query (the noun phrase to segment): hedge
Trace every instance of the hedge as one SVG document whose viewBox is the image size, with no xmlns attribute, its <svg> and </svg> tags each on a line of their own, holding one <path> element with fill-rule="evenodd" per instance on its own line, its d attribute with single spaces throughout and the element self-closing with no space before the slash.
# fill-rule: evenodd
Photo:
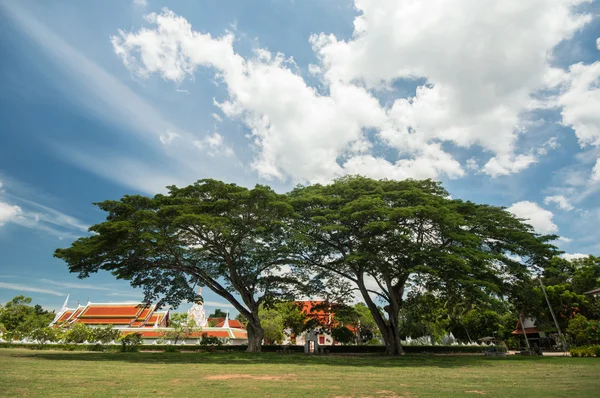
<svg viewBox="0 0 600 398">
<path fill-rule="evenodd" d="M 78 344 L 46 344 L 0 343 L 0 348 L 20 348 L 50 350 L 81 351 L 103 351 L 116 352 L 121 351 L 122 345 Z M 194 351 L 201 352 L 208 351 L 231 352 L 245 352 L 248 347 L 243 345 L 237 346 L 230 345 L 212 346 L 188 345 L 153 345 L 141 345 L 138 347 L 140 351 L 160 351 L 171 350 L 175 347 L 180 351 Z M 482 353 L 487 347 L 479 346 L 437 346 L 403 346 L 405 352 L 410 354 L 427 353 Z M 385 354 L 385 346 L 379 345 L 366 345 L 362 346 L 342 345 L 324 346 L 324 350 L 329 353 L 360 354 Z M 304 346 L 280 345 L 262 345 L 262 352 L 277 352 L 285 350 L 289 352 L 300 353 L 304 352 Z"/>
</svg>

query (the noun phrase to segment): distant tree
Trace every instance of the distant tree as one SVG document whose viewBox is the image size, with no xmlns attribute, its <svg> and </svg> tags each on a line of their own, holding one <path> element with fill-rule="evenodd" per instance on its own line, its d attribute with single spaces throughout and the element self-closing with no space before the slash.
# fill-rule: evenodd
<svg viewBox="0 0 600 398">
<path fill-rule="evenodd" d="M 49 342 L 54 342 L 58 339 L 60 331 L 56 328 L 45 326 L 47 327 L 37 328 L 32 330 L 28 335 L 29 338 L 36 341 L 41 345 L 43 345 Z"/>
<path fill-rule="evenodd" d="M 68 328 L 64 333 L 63 339 L 67 343 L 73 343 L 80 344 L 92 340 L 93 336 L 91 328 L 84 324 L 80 323 L 75 323 Z"/>
<path fill-rule="evenodd" d="M 355 337 L 353 332 L 346 327 L 342 326 L 338 326 L 340 327 L 334 327 L 331 331 L 331 335 L 335 341 L 340 343 L 343 344 L 349 344 L 353 342 Z"/>
<path fill-rule="evenodd" d="M 16 338 L 21 338 L 33 331 L 31 330 L 47 327 L 54 317 L 54 313 L 44 310 L 40 305 L 30 306 L 32 299 L 21 295 L 15 297 L 0 309 L 0 322 L 6 331 L 11 333 Z"/>
<path fill-rule="evenodd" d="M 98 207 L 108 213 L 106 221 L 90 228 L 94 235 L 78 239 L 70 248 L 55 250 L 55 256 L 66 261 L 71 272 L 78 273 L 82 278 L 100 270 L 110 271 L 118 278 L 129 280 L 133 286 L 143 286 L 147 300 L 155 300 L 177 306 L 184 300 L 197 301 L 194 289 L 197 284 L 205 286 L 231 303 L 248 321 L 248 351 L 259 351 L 264 334 L 257 311 L 262 303 L 272 300 L 292 298 L 296 286 L 305 286 L 282 267 L 289 264 L 295 241 L 289 237 L 285 221 L 294 213 L 285 196 L 276 193 L 268 187 L 259 185 L 251 189 L 210 179 L 206 179 L 184 188 L 170 187 L 168 195 L 157 195 L 152 198 L 141 196 L 125 196 L 120 200 L 97 203 Z"/>
<path fill-rule="evenodd" d="M 263 305 L 259 309 L 259 317 L 264 330 L 264 339 L 266 344 L 275 344 L 282 341 L 284 338 L 284 321 L 282 313 L 277 308 L 271 307 L 268 308 Z"/>
<path fill-rule="evenodd" d="M 107 344 L 114 341 L 114 342 L 118 341 L 122 334 L 120 330 L 114 328 L 113 325 L 104 325 L 106 326 L 101 326 L 93 328 L 90 332 L 90 337 L 91 341 L 97 341 L 103 344 Z"/>
<path fill-rule="evenodd" d="M 216 308 L 214 312 L 209 315 L 209 318 L 225 318 L 227 314 L 225 314 L 227 313 L 219 308 Z"/>
<path fill-rule="evenodd" d="M 124 352 L 134 352 L 138 351 L 140 346 L 142 345 L 143 341 L 142 335 L 139 333 L 129 333 L 122 335 L 119 339 L 122 345 L 121 349 L 123 353 Z"/>
<path fill-rule="evenodd" d="M 588 333 L 589 321 L 585 316 L 578 314 L 569 320 L 568 327 L 566 331 L 571 335 L 577 345 L 589 344 L 590 338 Z"/>
<path fill-rule="evenodd" d="M 195 323 L 189 320 L 187 313 L 176 313 L 171 315 L 170 322 L 170 329 L 166 330 L 162 333 L 165 339 L 172 340 L 174 345 L 176 345 L 178 341 L 191 337 L 194 333 L 199 332 L 202 328 L 197 327 Z"/>
</svg>

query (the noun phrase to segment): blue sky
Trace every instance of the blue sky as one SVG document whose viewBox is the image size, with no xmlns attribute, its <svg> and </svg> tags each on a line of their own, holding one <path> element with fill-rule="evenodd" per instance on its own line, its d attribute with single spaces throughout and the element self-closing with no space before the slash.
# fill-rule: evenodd
<svg viewBox="0 0 600 398">
<path fill-rule="evenodd" d="M 505 206 L 542 232 L 561 235 L 557 245 L 569 255 L 599 254 L 600 122 L 600 1 L 577 0 L 494 1 L 490 0 L 429 0 L 416 3 L 407 0 L 247 1 L 17 1 L 0 0 L 0 243 L 0 303 L 22 292 L 48 308 L 59 308 L 69 292 L 71 303 L 140 300 L 142 294 L 105 273 L 81 281 L 68 272 L 65 264 L 51 257 L 55 248 L 66 246 L 104 216 L 91 203 L 132 193 L 155 194 L 171 184 L 183 185 L 208 176 L 249 186 L 265 182 L 283 193 L 298 183 L 325 182 L 342 175 L 359 173 L 377 178 L 435 178 L 442 181 L 453 197 Z M 207 308 L 229 308 L 225 301 L 206 291 Z"/>
</svg>

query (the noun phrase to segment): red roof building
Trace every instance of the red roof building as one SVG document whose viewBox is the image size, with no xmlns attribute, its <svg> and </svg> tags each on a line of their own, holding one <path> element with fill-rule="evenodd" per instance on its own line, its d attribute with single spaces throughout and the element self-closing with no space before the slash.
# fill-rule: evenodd
<svg viewBox="0 0 600 398">
<path fill-rule="evenodd" d="M 168 331 L 170 326 L 170 311 L 156 311 L 156 305 L 141 303 L 93 303 L 89 302 L 84 306 L 79 305 L 75 310 L 67 308 L 68 296 L 67 300 L 50 325 L 57 327 L 67 327 L 76 323 L 83 324 L 93 327 L 111 325 L 125 334 L 140 333 L 146 343 L 153 343 L 164 337 L 164 332 Z M 188 337 L 187 341 L 196 342 L 205 335 L 225 339 L 230 344 L 242 344 L 247 342 L 247 332 L 242 323 L 236 320 L 230 320 L 226 318 L 216 318 L 217 326 L 209 328 L 206 324 L 198 325 L 202 329 Z M 203 311 L 202 304 L 194 304 L 194 311 Z M 193 317 L 189 319 L 197 323 Z"/>
</svg>

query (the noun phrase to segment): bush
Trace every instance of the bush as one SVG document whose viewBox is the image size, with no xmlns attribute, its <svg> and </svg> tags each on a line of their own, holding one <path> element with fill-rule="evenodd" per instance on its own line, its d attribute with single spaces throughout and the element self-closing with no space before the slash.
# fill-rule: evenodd
<svg viewBox="0 0 600 398">
<path fill-rule="evenodd" d="M 209 336 L 205 333 L 203 333 L 202 336 L 200 343 L 201 346 L 221 346 L 222 344 L 221 340 L 217 337 L 211 336 Z"/>
<path fill-rule="evenodd" d="M 119 339 L 122 344 L 121 349 L 122 352 L 135 352 L 139 351 L 140 346 L 142 345 L 143 341 L 142 337 L 140 333 L 129 333 L 131 334 L 124 335 Z"/>
<path fill-rule="evenodd" d="M 574 347 L 569 350 L 572 357 L 600 357 L 600 345 L 589 345 L 591 346 L 586 346 Z"/>
<path fill-rule="evenodd" d="M 181 351 L 176 346 L 172 345 L 166 345 L 164 349 L 164 352 L 170 353 L 179 352 Z"/>
<path fill-rule="evenodd" d="M 92 338 L 92 333 L 91 329 L 87 326 L 80 323 L 76 323 L 66 330 L 64 334 L 64 341 L 67 343 L 73 343 L 80 344 L 86 341 L 90 341 Z"/>
</svg>

